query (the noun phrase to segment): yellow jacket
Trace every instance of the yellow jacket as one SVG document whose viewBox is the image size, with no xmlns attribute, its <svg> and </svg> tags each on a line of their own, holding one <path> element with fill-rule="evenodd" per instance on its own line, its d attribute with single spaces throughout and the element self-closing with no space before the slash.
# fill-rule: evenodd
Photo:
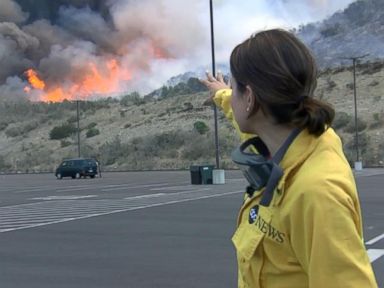
<svg viewBox="0 0 384 288">
<path fill-rule="evenodd" d="M 312 136 L 305 130 L 300 133 L 291 145 L 280 164 L 285 172 L 275 191 L 270 207 L 258 206 L 263 191 L 258 191 L 250 199 L 247 195 L 239 213 L 237 229 L 232 239 L 237 251 L 239 274 L 238 288 L 256 288 L 260 287 L 275 288 L 299 288 L 303 287 L 320 288 L 366 288 L 377 287 L 373 271 L 362 240 L 362 222 L 359 202 L 353 175 L 349 165 L 343 153 L 341 141 L 331 127 L 319 137 Z M 219 90 L 214 97 L 215 103 L 224 110 L 225 115 L 233 121 L 230 104 L 231 90 Z M 251 135 L 240 135 L 243 140 Z M 259 209 L 255 217 L 254 208 Z"/>
</svg>

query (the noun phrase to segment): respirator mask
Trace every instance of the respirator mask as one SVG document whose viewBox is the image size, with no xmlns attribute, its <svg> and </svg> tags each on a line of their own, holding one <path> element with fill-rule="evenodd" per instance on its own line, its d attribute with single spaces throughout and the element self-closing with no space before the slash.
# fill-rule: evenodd
<svg viewBox="0 0 384 288">
<path fill-rule="evenodd" d="M 279 164 L 289 147 L 301 130 L 299 129 L 294 129 L 272 158 L 268 149 L 264 142 L 259 137 L 255 137 L 247 140 L 244 142 L 232 152 L 232 161 L 238 165 L 249 184 L 247 188 L 247 192 L 251 197 L 254 192 L 266 187 L 260 202 L 261 205 L 268 206 L 272 200 L 273 192 L 282 176 L 283 176 L 283 171 Z M 256 149 L 259 154 L 257 154 L 251 151 L 252 146 Z"/>
</svg>

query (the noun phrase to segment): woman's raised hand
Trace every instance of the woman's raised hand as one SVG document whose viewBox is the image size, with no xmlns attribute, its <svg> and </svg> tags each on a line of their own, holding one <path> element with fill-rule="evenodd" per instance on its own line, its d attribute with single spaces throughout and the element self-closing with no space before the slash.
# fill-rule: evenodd
<svg viewBox="0 0 384 288">
<path fill-rule="evenodd" d="M 218 90 L 224 89 L 228 89 L 231 87 L 226 83 L 225 83 L 223 75 L 221 72 L 218 72 L 216 77 L 214 77 L 211 73 L 207 71 L 206 74 L 206 79 L 200 79 L 201 83 L 202 83 L 207 87 L 210 92 L 210 97 L 203 103 L 206 105 L 211 105 L 213 102 L 213 98 Z"/>
</svg>

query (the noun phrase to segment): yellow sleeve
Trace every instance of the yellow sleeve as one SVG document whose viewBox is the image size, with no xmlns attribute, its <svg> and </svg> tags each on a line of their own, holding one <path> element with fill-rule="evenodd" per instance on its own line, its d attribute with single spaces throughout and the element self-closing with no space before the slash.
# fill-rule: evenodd
<svg viewBox="0 0 384 288">
<path fill-rule="evenodd" d="M 231 106 L 232 89 L 222 89 L 217 91 L 213 99 L 216 106 L 220 108 L 224 113 L 226 117 L 232 124 L 235 128 L 239 135 L 242 142 L 250 138 L 255 137 L 255 135 L 244 133 L 241 132 L 237 123 L 234 118 L 233 113 Z"/>
<path fill-rule="evenodd" d="M 309 287 L 313 288 L 332 287 L 352 288 L 359 287 L 376 288 L 377 284 L 362 238 L 360 209 L 350 195 L 355 193 L 348 194 L 345 189 L 351 189 L 350 184 L 330 178 L 326 181 L 316 181 L 309 186 L 307 193 L 303 193 L 293 206 L 290 215 L 290 235 L 292 248 L 299 262 L 308 275 Z"/>
</svg>

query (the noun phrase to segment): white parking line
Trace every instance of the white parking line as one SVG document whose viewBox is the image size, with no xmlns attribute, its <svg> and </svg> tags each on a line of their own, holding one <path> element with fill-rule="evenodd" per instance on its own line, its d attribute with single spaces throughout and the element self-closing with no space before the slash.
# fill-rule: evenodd
<svg viewBox="0 0 384 288">
<path fill-rule="evenodd" d="M 142 195 L 129 197 L 123 198 L 127 200 L 136 199 L 145 198 L 158 197 L 166 194 L 164 193 L 157 193 L 156 194 L 152 194 Z"/>
<path fill-rule="evenodd" d="M 368 249 L 367 252 L 370 259 L 371 263 L 375 261 L 381 257 L 384 256 L 384 249 Z M 382 239 L 384 239 L 384 233 L 364 243 L 367 245 L 371 245 L 381 240 Z"/>
<path fill-rule="evenodd" d="M 12 191 L 14 193 L 22 193 L 35 192 L 46 191 L 50 191 L 58 189 L 80 188 L 83 188 L 88 189 L 94 187 L 93 185 L 72 185 L 70 186 L 60 187 L 44 186 L 32 187 L 20 190 L 14 190 L 17 188 L 13 188 L 8 191 Z M 4 191 L 6 190 L 1 190 Z"/>
<path fill-rule="evenodd" d="M 195 186 L 192 186 L 184 185 L 182 186 L 171 186 L 155 188 L 151 188 L 150 190 L 154 191 L 165 190 L 169 191 L 174 190 L 192 190 L 199 189 Z"/>
<path fill-rule="evenodd" d="M 165 186 L 169 184 L 167 183 L 161 183 L 157 184 L 153 184 L 143 185 L 131 186 L 127 185 L 127 186 L 111 188 L 101 189 L 101 191 L 106 191 L 123 190 L 127 189 L 142 188 L 148 187 L 161 186 Z"/>
<path fill-rule="evenodd" d="M 384 233 L 370 240 L 365 243 L 367 245 L 371 245 L 379 241 L 384 238 Z"/>
<path fill-rule="evenodd" d="M 64 196 L 64 195 L 62 196 L 51 196 L 39 197 L 31 198 L 31 200 L 72 200 L 81 199 L 97 197 L 97 195 L 83 195 L 85 196 L 70 195 Z"/>
<path fill-rule="evenodd" d="M 70 188 L 58 189 L 54 190 L 57 192 L 66 192 L 73 191 L 88 190 L 96 188 L 94 186 L 90 186 L 88 187 L 78 187 Z"/>
<path fill-rule="evenodd" d="M 42 219 L 40 223 L 31 223 L 29 218 L 32 211 L 26 211 L 23 209 L 15 213 L 18 213 L 21 221 L 14 218 L 9 220 L 13 223 L 7 223 L 7 221 L 0 221 L 0 233 L 23 229 L 38 227 L 53 224 L 111 214 L 166 205 L 185 202 L 224 196 L 244 192 L 244 190 L 239 191 L 236 191 L 212 194 L 210 193 L 200 193 L 188 191 L 177 193 L 166 193 L 152 194 L 160 197 L 151 197 L 122 200 L 74 200 L 56 201 L 58 205 L 62 205 L 62 207 L 57 207 L 54 213 L 57 213 L 58 210 L 65 210 L 61 216 L 62 218 L 57 220 L 49 217 L 51 216 L 47 213 L 45 214 L 48 218 Z M 41 202 L 29 205 L 19 205 L 4 207 L 0 207 L 0 211 L 7 215 L 10 209 L 16 210 L 22 208 L 19 206 L 35 209 L 40 212 L 50 206 L 45 206 L 54 203 L 52 202 Z M 77 210 L 75 215 L 68 214 L 68 209 L 73 205 L 81 203 L 90 207 L 79 216 Z M 103 203 L 104 203 L 104 211 L 100 211 L 93 205 Z M 10 228 L 9 224 L 15 225 Z"/>
<path fill-rule="evenodd" d="M 384 255 L 384 249 L 368 249 L 367 252 L 370 259 L 370 261 L 371 263 L 378 259 Z"/>
</svg>

